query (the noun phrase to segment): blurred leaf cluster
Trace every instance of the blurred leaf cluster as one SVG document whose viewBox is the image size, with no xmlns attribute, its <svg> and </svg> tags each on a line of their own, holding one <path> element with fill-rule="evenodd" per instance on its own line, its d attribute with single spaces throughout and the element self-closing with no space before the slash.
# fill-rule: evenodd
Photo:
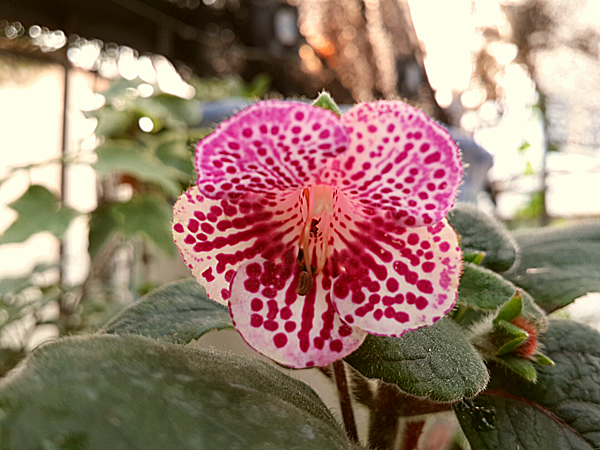
<svg viewBox="0 0 600 450">
<path fill-rule="evenodd" d="M 200 128 L 204 103 L 230 97 L 254 98 L 264 95 L 270 80 L 264 76 L 257 76 L 249 85 L 237 77 L 222 79 L 191 79 L 189 84 L 195 88 L 193 98 L 182 98 L 162 91 L 158 83 L 122 79 L 114 80 L 103 93 L 104 105 L 95 110 L 83 112 L 85 116 L 96 121 L 94 132 L 97 144 L 92 153 L 77 147 L 61 158 L 8 168 L 0 180 L 0 186 L 18 174 L 51 164 L 88 164 L 94 169 L 97 179 L 97 206 L 85 215 L 89 224 L 88 251 L 91 262 L 90 274 L 82 286 L 65 286 L 57 274 L 61 270 L 62 260 L 50 267 L 38 266 L 30 273 L 14 278 L 0 279 L 0 334 L 9 326 L 15 328 L 27 317 L 35 322 L 28 330 L 43 322 L 35 313 L 52 301 L 60 311 L 59 317 L 54 319 L 62 333 L 72 333 L 87 327 L 97 327 L 127 303 L 118 300 L 114 279 L 120 269 L 114 262 L 128 252 L 131 275 L 125 287 L 131 300 L 155 287 L 148 278 L 145 267 L 152 258 L 177 255 L 170 233 L 172 203 L 196 178 L 193 160 L 196 142 L 211 132 L 210 128 Z M 0 245 L 22 243 L 38 233 L 47 232 L 62 241 L 74 219 L 85 214 L 63 204 L 58 194 L 41 185 L 31 184 L 22 196 L 9 205 L 18 217 L 0 237 Z M 28 344 L 22 335 L 15 346 L 20 352 Z"/>
</svg>

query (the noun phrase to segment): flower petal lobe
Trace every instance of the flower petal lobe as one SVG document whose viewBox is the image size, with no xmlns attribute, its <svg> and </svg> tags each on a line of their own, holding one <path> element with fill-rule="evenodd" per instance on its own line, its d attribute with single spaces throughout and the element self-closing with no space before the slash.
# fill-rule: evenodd
<svg viewBox="0 0 600 450">
<path fill-rule="evenodd" d="M 337 311 L 344 320 L 372 334 L 398 336 L 409 330 L 431 325 L 450 310 L 456 301 L 458 283 L 462 267 L 456 234 L 445 220 L 429 227 L 407 228 L 399 226 L 390 213 L 370 215 L 368 209 L 362 211 L 342 194 L 338 196 L 332 234 L 332 245 L 334 249 L 332 258 L 333 270 L 340 275 L 333 280 L 332 299 Z"/>
<path fill-rule="evenodd" d="M 198 174 L 198 184 L 202 193 L 209 198 L 235 198 L 244 192 L 265 193 L 276 191 L 286 193 L 311 185 L 320 184 L 321 171 L 328 175 L 329 160 L 346 150 L 349 144 L 349 137 L 346 129 L 338 117 L 330 111 L 297 102 L 283 101 L 263 101 L 250 106 L 232 118 L 224 122 L 210 135 L 198 143 L 196 154 L 196 166 Z"/>
<path fill-rule="evenodd" d="M 453 206 L 463 170 L 458 147 L 447 132 L 422 112 L 402 102 L 396 101 L 380 101 L 357 105 L 341 119 L 347 126 L 351 136 L 351 147 L 339 157 L 337 184 L 349 198 L 353 199 L 363 206 L 394 211 L 401 225 L 415 227 L 432 225 L 440 221 Z"/>
<path fill-rule="evenodd" d="M 276 262 L 286 257 L 294 261 L 298 251 L 298 243 L 297 239 L 303 224 L 303 196 L 296 193 L 277 196 L 271 193 L 267 196 L 258 197 L 253 194 L 248 194 L 236 200 L 228 199 L 215 200 L 204 197 L 197 187 L 192 187 L 179 198 L 174 207 L 173 222 L 173 232 L 174 240 L 184 260 L 199 283 L 205 286 L 209 298 L 226 305 L 230 295 L 229 286 L 235 272 L 242 263 L 259 255 Z"/>
<path fill-rule="evenodd" d="M 327 365 L 348 355 L 358 348 L 366 336 L 365 332 L 344 322 L 337 314 L 331 301 L 331 279 L 328 273 L 322 272 L 316 276 L 310 291 L 303 297 L 296 293 L 301 269 L 295 262 L 287 265 L 286 261 L 276 264 L 259 257 L 245 263 L 238 269 L 231 286 L 230 311 L 235 326 L 247 343 L 259 352 L 283 365 L 298 368 Z"/>
</svg>

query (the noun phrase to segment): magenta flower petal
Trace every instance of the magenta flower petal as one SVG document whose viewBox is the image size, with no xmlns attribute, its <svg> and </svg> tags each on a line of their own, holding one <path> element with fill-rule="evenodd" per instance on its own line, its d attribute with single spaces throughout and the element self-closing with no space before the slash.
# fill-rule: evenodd
<svg viewBox="0 0 600 450">
<path fill-rule="evenodd" d="M 229 305 L 234 324 L 245 340 L 258 351 L 280 363 L 292 367 L 324 366 L 349 354 L 361 345 L 367 333 L 400 337 L 405 331 L 433 324 L 451 308 L 455 302 L 462 263 L 456 234 L 443 218 L 453 205 L 462 172 L 458 147 L 444 130 L 421 112 L 401 102 L 379 102 L 358 105 L 341 119 L 331 112 L 298 102 L 268 101 L 255 104 L 224 123 L 197 146 L 198 186 L 187 191 L 175 204 L 173 234 L 183 258 L 212 299 Z"/>
<path fill-rule="evenodd" d="M 231 286 L 230 312 L 236 328 L 248 344 L 261 353 L 284 365 L 297 368 L 327 365 L 348 355 L 358 348 L 366 336 L 365 332 L 342 321 L 332 305 L 330 291 L 331 279 L 328 273 L 322 272 L 315 277 L 312 287 L 305 297 L 296 293 L 300 271 L 296 262 L 285 261 L 277 264 L 259 257 L 240 266 Z"/>
<path fill-rule="evenodd" d="M 223 304 L 228 304 L 230 283 L 237 269 L 242 263 L 259 255 L 275 262 L 282 260 L 286 254 L 294 261 L 298 251 L 298 236 L 303 225 L 301 204 L 302 196 L 297 193 L 282 195 L 269 194 L 258 198 L 253 193 L 236 200 L 213 200 L 204 197 L 197 187 L 191 187 L 175 204 L 173 218 L 173 230 L 174 240 L 184 260 L 199 283 L 205 286 L 209 298 Z"/>
<path fill-rule="evenodd" d="M 337 184 L 347 196 L 365 206 L 395 211 L 400 224 L 407 226 L 421 226 L 434 224 L 440 221 L 453 206 L 462 175 L 462 167 L 458 147 L 447 132 L 422 112 L 402 102 L 394 101 L 379 101 L 371 103 L 363 103 L 356 106 L 342 118 L 351 134 L 351 147 L 337 158 L 342 179 Z"/>
<path fill-rule="evenodd" d="M 275 190 L 286 193 L 321 183 L 321 176 L 327 177 L 329 160 L 346 150 L 349 144 L 349 138 L 345 127 L 336 115 L 329 111 L 302 103 L 285 101 L 263 101 L 250 106 L 232 118 L 224 122 L 210 135 L 198 143 L 196 155 L 196 166 L 198 174 L 198 186 L 203 194 L 211 198 L 237 197 L 242 192 L 269 193 Z"/>
<path fill-rule="evenodd" d="M 400 227 L 388 212 L 384 217 L 377 214 L 370 216 L 353 206 L 343 195 L 339 195 L 336 206 L 338 213 L 334 218 L 332 233 L 334 250 L 331 259 L 335 272 L 340 274 L 333 280 L 332 299 L 337 311 L 346 322 L 373 334 L 393 336 L 400 336 L 406 331 L 432 324 L 449 311 L 456 301 L 459 279 L 462 269 L 461 255 L 456 234 L 445 219 L 437 224 L 429 227 L 407 228 Z"/>
</svg>

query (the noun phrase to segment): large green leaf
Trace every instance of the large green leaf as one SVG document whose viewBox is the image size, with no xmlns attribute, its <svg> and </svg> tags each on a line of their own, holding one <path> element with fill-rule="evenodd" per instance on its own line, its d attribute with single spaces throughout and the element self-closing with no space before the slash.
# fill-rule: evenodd
<svg viewBox="0 0 600 450">
<path fill-rule="evenodd" d="M 546 411 L 542 410 L 531 404 L 509 397 L 505 398 L 489 395 L 481 395 L 474 400 L 456 404 L 455 410 L 462 428 L 473 450 L 513 450 L 517 449 L 530 450 L 592 450 L 597 447 L 590 446 L 583 438 L 555 419 Z"/>
<path fill-rule="evenodd" d="M 103 106 L 102 108 L 85 113 L 87 117 L 93 117 L 97 119 L 98 123 L 94 131 L 96 135 L 100 137 L 115 138 L 124 136 L 133 123 L 136 118 L 135 114 L 131 111 L 119 111 L 110 106 Z"/>
<path fill-rule="evenodd" d="M 172 216 L 172 210 L 170 205 L 163 197 L 156 195 L 136 195 L 129 202 L 121 203 L 114 203 L 103 205 L 93 212 L 90 221 L 89 245 L 88 250 L 93 259 L 114 233 L 118 233 L 127 238 L 141 236 L 150 241 L 166 254 L 171 255 L 175 254 L 176 249 L 173 243 L 170 227 Z"/>
<path fill-rule="evenodd" d="M 251 449 L 348 449 L 348 439 L 320 399 L 307 385 L 289 377 L 267 363 L 211 350 L 192 349 L 137 336 L 98 335 L 94 337 L 64 339 L 42 347 L 0 383 L 0 425 L 1 447 L 6 450 L 71 449 L 87 450 L 166 449 L 194 450 Z"/>
<path fill-rule="evenodd" d="M 177 343 L 187 343 L 200 337 L 211 330 L 232 327 L 232 322 L 227 308 L 209 299 L 206 294 L 204 287 L 200 286 L 196 280 L 187 280 L 171 283 L 151 292 L 138 301 L 123 310 L 106 324 L 101 331 L 108 333 L 121 334 L 136 334 Z"/>
<path fill-rule="evenodd" d="M 486 267 L 497 272 L 502 272 L 510 269 L 513 265 L 517 256 L 517 248 L 513 239 L 503 225 L 474 206 L 466 204 L 457 204 L 447 215 L 448 221 L 461 237 L 461 247 L 465 253 L 476 252 L 486 252 L 481 264 Z"/>
<path fill-rule="evenodd" d="M 567 305 L 577 298 L 589 292 L 600 291 L 600 221 L 552 229 L 538 229 L 515 233 L 515 237 L 521 250 L 519 263 L 503 276 L 527 290 L 542 308 L 550 312 Z"/>
<path fill-rule="evenodd" d="M 366 377 L 379 379 L 396 385 L 405 392 L 420 397 L 428 397 L 435 401 L 448 402 L 476 395 L 486 387 L 489 378 L 487 369 L 482 359 L 475 349 L 466 339 L 459 327 L 451 319 L 443 318 L 431 326 L 408 332 L 400 338 L 394 338 L 369 335 L 361 347 L 345 360 Z"/>
<path fill-rule="evenodd" d="M 529 383 L 500 367 L 492 366 L 492 379 L 489 390 L 475 400 L 475 405 L 465 404 L 457 406 L 457 416 L 474 450 L 481 448 L 490 449 L 514 449 L 517 442 L 526 450 L 565 449 L 584 449 L 588 450 L 600 448 L 600 333 L 584 325 L 569 321 L 551 321 L 546 334 L 541 339 L 544 352 L 555 362 L 555 366 L 537 366 L 537 384 Z M 487 410 L 489 426 L 481 426 L 480 416 Z"/>
<path fill-rule="evenodd" d="M 61 205 L 57 196 L 44 187 L 39 185 L 32 185 L 21 197 L 7 206 L 18 212 L 18 217 L 9 227 L 0 238 L 0 244 L 15 243 L 23 242 L 35 234 L 42 232 L 49 232 L 58 238 L 62 238 L 72 220 L 78 215 L 77 211 Z"/>
<path fill-rule="evenodd" d="M 197 177 L 193 161 L 193 153 L 188 150 L 188 143 L 187 134 L 183 135 L 176 135 L 164 140 L 157 147 L 155 153 L 158 158 L 166 165 L 174 168 L 180 172 L 182 176 L 181 181 L 190 184 Z"/>
<path fill-rule="evenodd" d="M 118 172 L 128 174 L 141 180 L 153 183 L 162 188 L 166 193 L 175 197 L 180 194 L 180 187 L 177 181 L 184 175 L 180 172 L 171 167 L 165 165 L 160 159 L 153 155 L 142 146 L 131 141 L 117 140 L 108 140 L 96 148 L 98 160 L 93 166 L 96 171 L 101 175 L 114 172 Z"/>
<path fill-rule="evenodd" d="M 475 307 L 484 310 L 494 310 L 500 307 L 510 299 L 518 288 L 500 275 L 492 271 L 470 263 L 465 263 L 463 267 L 463 272 L 461 276 L 459 287 L 459 302 L 463 304 Z M 523 313 L 527 316 L 538 319 L 544 317 L 544 312 L 536 305 L 534 301 L 528 293 L 521 289 L 520 291 L 523 298 Z"/>
</svg>

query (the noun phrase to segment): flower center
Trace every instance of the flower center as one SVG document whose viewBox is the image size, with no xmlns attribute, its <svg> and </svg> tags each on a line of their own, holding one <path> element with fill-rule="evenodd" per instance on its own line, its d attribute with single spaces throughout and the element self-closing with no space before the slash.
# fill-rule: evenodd
<svg viewBox="0 0 600 450">
<path fill-rule="evenodd" d="M 330 226 L 333 213 L 333 187 L 324 185 L 318 185 L 309 188 L 305 188 L 303 192 L 307 205 L 307 212 L 305 222 L 299 238 L 299 248 L 298 263 L 302 269 L 297 290 L 298 295 L 306 295 L 312 286 L 314 276 L 322 270 L 327 260 Z"/>
</svg>

